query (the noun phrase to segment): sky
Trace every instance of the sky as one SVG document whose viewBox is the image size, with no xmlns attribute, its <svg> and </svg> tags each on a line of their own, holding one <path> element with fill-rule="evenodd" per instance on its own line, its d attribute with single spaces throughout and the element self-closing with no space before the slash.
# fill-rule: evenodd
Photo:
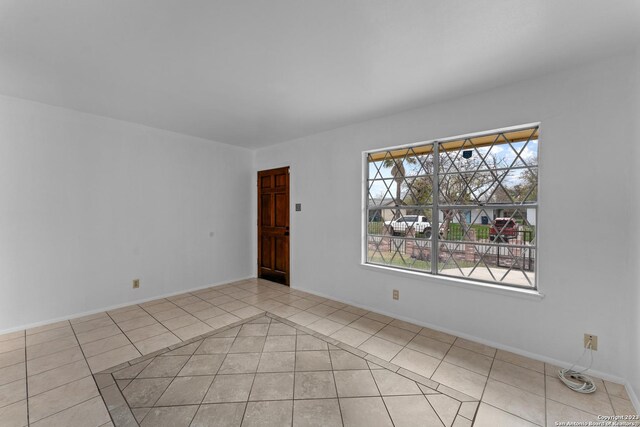
<svg viewBox="0 0 640 427">
<path fill-rule="evenodd" d="M 537 166 L 538 154 L 538 140 L 532 140 L 527 143 L 526 141 L 511 144 L 513 148 L 506 143 L 489 147 L 483 147 L 476 150 L 471 149 L 472 160 L 479 160 L 479 156 L 486 156 L 489 151 L 501 165 L 518 167 L 519 166 L 524 166 L 522 159 L 529 166 Z M 396 185 L 392 177 L 391 170 L 392 166 L 386 167 L 382 166 L 383 161 L 369 162 L 369 181 L 367 185 L 370 189 L 370 196 L 379 199 L 384 197 L 389 198 L 395 197 L 396 189 Z M 425 173 L 423 168 L 418 164 L 411 164 L 405 160 L 403 163 L 407 177 Z M 511 186 L 517 183 L 522 170 L 513 170 L 508 175 L 503 182 L 504 185 Z M 461 153 L 456 157 L 456 152 L 449 152 L 449 159 L 455 159 L 456 164 L 463 160 Z M 441 158 L 448 159 L 445 154 L 441 154 Z M 518 158 L 516 153 L 521 151 L 520 158 Z M 370 198 L 368 203 L 372 204 Z M 371 179 L 375 179 L 372 183 Z M 405 190 L 403 187 L 403 195 Z"/>
</svg>

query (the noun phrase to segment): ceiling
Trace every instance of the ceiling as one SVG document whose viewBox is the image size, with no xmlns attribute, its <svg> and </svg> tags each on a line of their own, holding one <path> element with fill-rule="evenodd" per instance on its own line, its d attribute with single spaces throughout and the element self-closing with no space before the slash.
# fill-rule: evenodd
<svg viewBox="0 0 640 427">
<path fill-rule="evenodd" d="M 640 1 L 636 0 L 465 0 L 63 0 L 0 0 L 0 93 L 251 148 L 257 148 L 509 83 L 629 50 L 638 44 L 640 29 Z"/>
</svg>

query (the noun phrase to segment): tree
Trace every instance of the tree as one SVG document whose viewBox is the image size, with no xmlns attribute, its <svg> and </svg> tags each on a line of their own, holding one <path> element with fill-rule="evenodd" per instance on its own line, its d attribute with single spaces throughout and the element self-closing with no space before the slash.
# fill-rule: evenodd
<svg viewBox="0 0 640 427">
<path fill-rule="evenodd" d="M 392 175 L 396 185 L 396 194 L 394 199 L 396 208 L 397 208 L 394 212 L 394 219 L 401 218 L 400 207 L 403 203 L 401 197 L 402 184 L 405 179 L 406 170 L 404 164 L 405 161 L 409 164 L 417 164 L 417 159 L 412 156 L 407 156 L 401 159 L 395 158 L 383 160 L 383 167 L 391 167 L 391 175 Z"/>
<path fill-rule="evenodd" d="M 504 189 L 504 183 L 499 184 L 506 176 L 509 170 L 501 171 L 492 170 L 506 166 L 506 162 L 497 156 L 490 154 L 482 159 L 476 152 L 469 157 L 441 154 L 439 158 L 440 173 L 439 178 L 439 195 L 433 194 L 433 183 L 431 177 L 421 177 L 405 180 L 409 188 L 407 192 L 411 205 L 432 205 L 431 197 L 438 197 L 439 204 L 443 206 L 441 210 L 443 218 L 439 232 L 440 238 L 445 239 L 449 236 L 450 224 L 456 217 L 463 230 L 462 240 L 468 240 L 470 227 L 465 216 L 465 209 L 451 206 L 456 205 L 460 206 L 469 205 L 470 209 L 475 205 L 501 200 L 505 197 L 509 198 Z M 433 160 L 421 160 L 428 173 L 433 173 Z M 490 169 L 483 171 L 478 171 L 478 169 Z"/>
<path fill-rule="evenodd" d="M 531 169 L 527 168 L 522 171 L 519 177 L 520 182 L 516 184 L 512 187 L 512 195 L 514 199 L 522 202 L 531 201 L 537 201 L 537 192 L 538 184 L 537 182 L 538 178 L 536 173 Z"/>
<path fill-rule="evenodd" d="M 443 156 L 440 160 L 443 170 L 450 171 L 458 171 L 459 173 L 443 176 L 439 183 L 439 188 L 444 202 L 443 205 L 466 205 L 482 199 L 490 189 L 494 178 L 490 173 L 480 172 L 472 173 L 482 165 L 482 160 L 477 156 L 472 156 L 468 159 L 462 158 L 455 161 L 448 156 Z M 462 228 L 463 234 L 462 239 L 466 240 L 470 239 L 468 233 L 470 228 L 467 223 L 464 212 L 455 208 L 446 207 L 442 209 L 443 217 L 443 222 L 440 228 L 440 234 L 441 238 L 446 239 L 449 234 L 450 225 L 453 219 L 457 217 Z M 495 164 L 495 157 L 493 160 Z"/>
<path fill-rule="evenodd" d="M 457 219 L 462 229 L 462 240 L 468 240 L 471 226 L 466 219 L 464 206 L 468 205 L 470 209 L 479 205 L 498 203 L 510 204 L 528 200 L 534 200 L 537 196 L 537 175 L 530 169 L 524 169 L 514 183 L 509 181 L 514 179 L 506 157 L 494 153 L 480 154 L 474 150 L 461 150 L 471 153 L 468 157 L 456 154 L 458 149 L 447 152 L 440 150 L 439 161 L 439 194 L 434 194 L 432 178 L 434 171 L 433 157 L 429 154 L 408 156 L 401 158 L 387 159 L 382 162 L 384 167 L 391 167 L 391 173 L 396 185 L 394 201 L 397 208 L 394 214 L 394 220 L 401 216 L 399 207 L 403 205 L 426 206 L 432 205 L 434 197 L 439 197 L 438 201 L 441 206 L 442 219 L 439 232 L 441 239 L 448 238 L 452 220 Z M 410 165 L 418 165 L 419 175 L 427 175 L 415 177 L 405 169 Z M 402 190 L 403 184 L 407 189 L 404 200 L 402 198 Z"/>
</svg>

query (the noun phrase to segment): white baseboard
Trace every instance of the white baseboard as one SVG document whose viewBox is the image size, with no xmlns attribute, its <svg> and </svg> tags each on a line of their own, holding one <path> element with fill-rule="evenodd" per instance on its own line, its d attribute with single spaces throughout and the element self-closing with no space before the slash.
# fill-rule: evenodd
<svg viewBox="0 0 640 427">
<path fill-rule="evenodd" d="M 539 354 L 533 353 L 517 348 L 512 347 L 457 331 L 441 327 L 441 326 L 428 323 L 394 313 L 386 312 L 378 308 L 366 306 L 360 303 L 341 299 L 334 296 L 297 286 L 291 288 L 302 291 L 315 295 L 333 300 L 385 315 L 391 317 L 452 335 L 484 344 L 499 349 L 511 352 L 526 357 L 562 367 L 564 366 L 569 367 L 573 363 L 552 358 Z M 639 414 L 640 412 L 640 402 L 637 395 L 628 380 L 624 378 L 604 372 L 590 369 L 590 372 L 594 377 L 624 385 L 634 407 Z M 581 370 L 587 367 L 576 366 Z"/>
<path fill-rule="evenodd" d="M 181 294 L 209 288 L 235 282 L 253 278 L 256 276 L 246 276 L 248 277 L 239 278 L 211 284 L 164 294 L 157 295 L 146 298 L 122 303 L 97 309 L 60 317 L 32 323 L 0 331 L 0 335 L 24 330 L 62 321 L 69 320 L 94 314 L 112 310 L 132 305 L 144 303 L 150 301 L 169 297 Z"/>
</svg>

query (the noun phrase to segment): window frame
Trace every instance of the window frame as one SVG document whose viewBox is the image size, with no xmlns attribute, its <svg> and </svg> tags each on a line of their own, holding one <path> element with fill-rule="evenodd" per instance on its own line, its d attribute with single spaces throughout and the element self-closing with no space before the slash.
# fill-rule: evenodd
<svg viewBox="0 0 640 427">
<path fill-rule="evenodd" d="M 368 150 L 362 152 L 362 231 L 361 263 L 363 267 L 382 270 L 391 274 L 401 274 L 416 277 L 428 277 L 450 283 L 477 288 L 482 287 L 495 290 L 502 294 L 504 290 L 509 294 L 515 291 L 522 294 L 528 294 L 540 297 L 545 296 L 540 292 L 539 275 L 539 262 L 540 190 L 540 185 L 541 133 L 541 122 L 534 122 L 519 125 L 511 126 L 435 139 Z M 438 256 L 440 238 L 439 233 L 441 222 L 439 218 L 439 169 L 435 168 L 433 178 L 434 195 L 432 205 L 424 205 L 426 209 L 432 209 L 431 226 L 433 230 L 431 234 L 431 271 L 373 262 L 368 261 L 370 205 L 369 180 L 369 154 L 414 148 L 429 145 L 433 145 L 434 160 L 438 155 L 438 148 L 440 144 L 454 141 L 474 138 L 496 134 L 513 132 L 537 127 L 538 135 L 536 170 L 538 174 L 536 186 L 537 196 L 535 203 L 522 204 L 519 209 L 535 209 L 535 261 L 533 271 L 533 286 L 525 286 L 509 283 L 443 274 L 438 271 L 437 263 L 432 262 L 433 258 Z M 469 209 L 480 208 L 484 205 L 475 204 L 469 205 Z"/>
</svg>

